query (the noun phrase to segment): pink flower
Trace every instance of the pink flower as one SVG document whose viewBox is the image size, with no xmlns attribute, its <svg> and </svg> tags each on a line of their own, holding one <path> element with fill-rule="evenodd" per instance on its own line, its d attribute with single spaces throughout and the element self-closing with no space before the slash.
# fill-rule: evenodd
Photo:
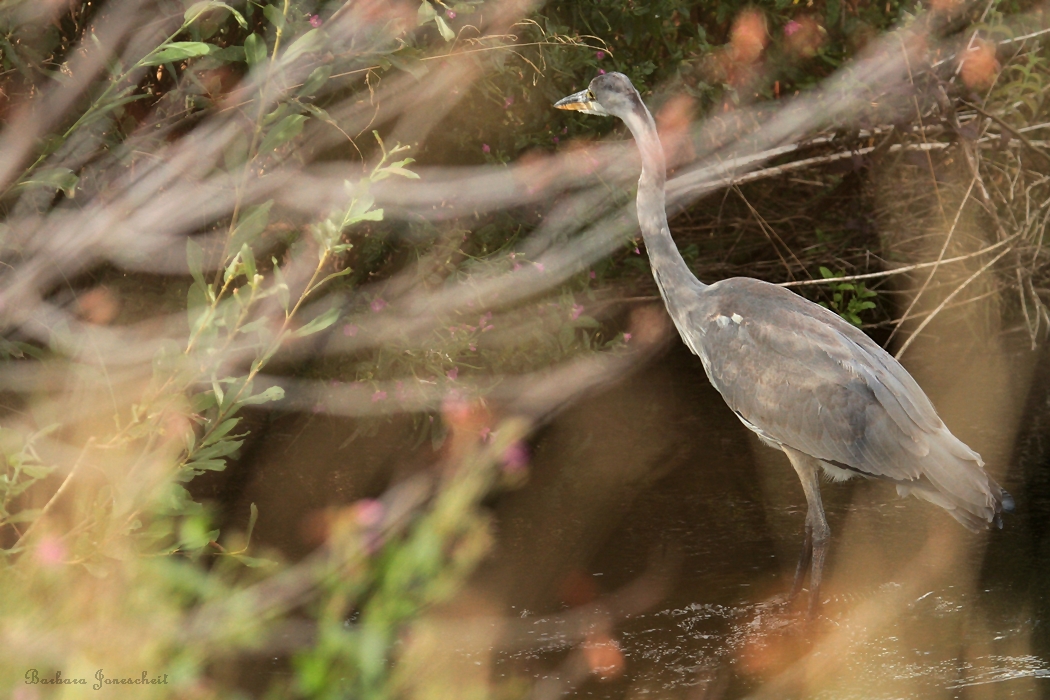
<svg viewBox="0 0 1050 700">
<path fill-rule="evenodd" d="M 605 52 L 600 50 L 596 52 L 595 57 L 597 60 L 601 60 L 605 58 Z"/>
<path fill-rule="evenodd" d="M 592 279 L 596 279 L 596 272 L 592 270 L 592 271 L 589 272 L 589 278 Z"/>
<path fill-rule="evenodd" d="M 502 456 L 502 468 L 505 473 L 514 473 L 519 472 L 526 467 L 529 461 L 529 456 L 527 447 L 523 442 L 519 441 L 509 446 L 504 452 Z"/>
<path fill-rule="evenodd" d="M 559 137 L 556 136 L 552 138 L 553 143 L 558 144 L 560 141 Z"/>
<path fill-rule="evenodd" d="M 477 347 L 475 343 L 470 343 L 468 347 L 470 351 L 475 352 L 477 351 Z"/>
<path fill-rule="evenodd" d="M 455 11 L 454 11 L 450 9 L 446 11 L 446 16 L 450 19 L 455 19 L 457 15 Z"/>
<path fill-rule="evenodd" d="M 536 268 L 539 272 L 544 272 L 545 270 L 545 266 L 541 263 L 534 263 L 534 264 Z"/>
<path fill-rule="evenodd" d="M 491 152 L 490 146 L 486 143 L 487 144 L 482 144 L 482 151 L 487 154 Z"/>
<path fill-rule="evenodd" d="M 358 332 L 360 328 L 355 325 L 349 324 L 343 327 L 342 331 L 344 336 L 351 337 L 355 336 Z"/>
<path fill-rule="evenodd" d="M 584 306 L 577 304 L 573 304 L 571 312 L 571 320 L 577 320 L 584 310 Z"/>
<path fill-rule="evenodd" d="M 50 535 L 48 535 L 41 539 L 34 552 L 34 556 L 37 561 L 45 566 L 52 567 L 58 566 L 62 564 L 66 557 L 67 551 L 65 546 L 60 539 Z"/>
<path fill-rule="evenodd" d="M 514 104 L 514 98 L 512 97 L 507 97 L 504 102 L 504 109 L 506 109 L 510 107 L 510 106 Z"/>
<path fill-rule="evenodd" d="M 494 329 L 494 325 L 490 324 L 482 328 L 482 332 L 486 332 L 490 330 Z"/>
<path fill-rule="evenodd" d="M 355 518 L 359 524 L 365 527 L 371 527 L 380 524 L 385 514 L 385 508 L 380 501 L 373 499 L 362 499 L 355 504 L 354 511 Z"/>
<path fill-rule="evenodd" d="M 490 427 L 486 426 L 481 429 L 479 433 L 480 440 L 483 442 L 487 442 L 492 432 Z"/>
<path fill-rule="evenodd" d="M 784 27 L 784 34 L 789 37 L 791 36 L 802 28 L 801 24 L 793 20 L 789 20 Z"/>
<path fill-rule="evenodd" d="M 632 333 L 624 333 L 623 336 L 624 342 L 626 343 L 630 341 L 632 337 Z"/>
<path fill-rule="evenodd" d="M 458 367 L 455 367 L 447 372 L 446 371 L 446 375 L 450 380 L 455 381 L 458 377 Z"/>
<path fill-rule="evenodd" d="M 640 255 L 640 251 L 639 247 L 636 246 L 634 250 L 634 252 L 636 255 Z"/>
<path fill-rule="evenodd" d="M 380 297 L 376 297 L 370 304 L 372 311 L 377 313 L 383 310 L 387 306 L 387 302 Z"/>
<path fill-rule="evenodd" d="M 385 400 L 387 397 L 387 392 L 378 390 L 372 395 L 372 401 L 373 403 Z"/>
<path fill-rule="evenodd" d="M 599 69 L 598 73 L 601 75 L 604 75 L 606 73 L 603 69 Z"/>
<path fill-rule="evenodd" d="M 520 269 L 521 269 L 521 267 L 520 263 L 515 262 L 512 268 L 512 271 L 516 271 Z"/>
<path fill-rule="evenodd" d="M 308 17 L 310 25 L 314 28 L 318 28 L 322 25 L 323 21 L 321 19 L 318 15 L 315 14 Z"/>
</svg>

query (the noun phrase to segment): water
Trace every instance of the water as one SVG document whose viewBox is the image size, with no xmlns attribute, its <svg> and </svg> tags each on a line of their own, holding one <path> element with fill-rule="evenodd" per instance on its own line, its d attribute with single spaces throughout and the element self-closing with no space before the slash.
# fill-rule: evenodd
<svg viewBox="0 0 1050 700">
<path fill-rule="evenodd" d="M 911 366 L 954 431 L 982 453 L 1019 506 L 1003 530 L 973 536 L 929 503 L 898 498 L 891 485 L 859 480 L 821 486 L 832 536 L 820 617 L 808 626 L 801 612 L 807 593 L 794 606 L 784 603 L 801 543 L 805 502 L 798 479 L 783 455 L 759 444 L 729 411 L 686 349 L 675 341 L 671 349 L 628 378 L 574 405 L 537 433 L 529 483 L 492 501 L 498 539 L 492 555 L 457 599 L 432 614 L 435 623 L 469 631 L 442 646 L 442 669 L 450 687 L 486 686 L 496 695 L 510 697 L 688 698 L 785 697 L 844 698 L 1038 698 L 1050 688 L 1050 639 L 1047 634 L 1050 549 L 1046 536 L 1050 513 L 1050 373 L 1019 343 L 1004 354 L 1001 392 L 973 384 L 953 394 L 954 384 L 917 356 Z M 237 487 L 240 510 L 257 501 L 263 513 L 256 537 L 291 551 L 303 551 L 302 524 L 311 509 L 374 494 L 408 468 L 398 456 L 407 429 L 393 422 L 371 438 L 344 445 L 351 425 L 329 417 L 291 416 L 276 421 L 257 452 L 250 477 Z M 962 355 L 950 368 L 957 382 L 970 382 Z M 995 362 L 978 355 L 974 365 L 984 377 Z"/>
</svg>

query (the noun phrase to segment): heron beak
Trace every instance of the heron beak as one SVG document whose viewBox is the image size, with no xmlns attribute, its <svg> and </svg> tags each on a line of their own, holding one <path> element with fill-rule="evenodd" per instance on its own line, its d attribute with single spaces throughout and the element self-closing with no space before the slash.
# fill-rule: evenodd
<svg viewBox="0 0 1050 700">
<path fill-rule="evenodd" d="M 611 116 L 593 97 L 589 89 L 586 89 L 568 96 L 555 103 L 554 107 L 559 109 L 580 111 L 587 114 L 603 116 Z"/>
</svg>

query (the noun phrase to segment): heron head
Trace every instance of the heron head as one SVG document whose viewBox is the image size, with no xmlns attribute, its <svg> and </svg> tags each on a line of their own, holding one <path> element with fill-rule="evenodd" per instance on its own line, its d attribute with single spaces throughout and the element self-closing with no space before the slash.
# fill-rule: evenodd
<svg viewBox="0 0 1050 700">
<path fill-rule="evenodd" d="M 589 114 L 624 118 L 628 114 L 637 110 L 641 104 L 641 98 L 628 77 L 622 73 L 612 72 L 596 76 L 586 89 L 568 96 L 555 103 L 555 108 L 580 111 Z"/>
</svg>

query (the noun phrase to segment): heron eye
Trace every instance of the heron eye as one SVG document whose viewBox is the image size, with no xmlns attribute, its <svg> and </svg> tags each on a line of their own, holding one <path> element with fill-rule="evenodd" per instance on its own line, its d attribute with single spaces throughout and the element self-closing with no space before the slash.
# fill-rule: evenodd
<svg viewBox="0 0 1050 700">
<path fill-rule="evenodd" d="M 588 90 L 587 92 L 587 96 L 588 100 L 593 101 L 597 100 L 596 99 L 592 91 Z"/>
</svg>

